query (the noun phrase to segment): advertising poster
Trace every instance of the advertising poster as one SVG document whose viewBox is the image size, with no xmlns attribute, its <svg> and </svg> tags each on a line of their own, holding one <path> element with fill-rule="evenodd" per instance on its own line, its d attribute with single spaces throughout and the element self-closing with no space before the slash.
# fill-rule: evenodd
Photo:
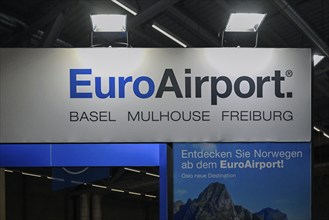
<svg viewBox="0 0 329 220">
<path fill-rule="evenodd" d="M 310 143 L 227 143 L 213 144 L 209 143 L 195 144 L 174 144 L 173 150 L 174 158 L 173 203 L 174 220 L 215 220 L 219 219 L 232 220 L 309 220 L 311 216 L 311 172 Z"/>
</svg>

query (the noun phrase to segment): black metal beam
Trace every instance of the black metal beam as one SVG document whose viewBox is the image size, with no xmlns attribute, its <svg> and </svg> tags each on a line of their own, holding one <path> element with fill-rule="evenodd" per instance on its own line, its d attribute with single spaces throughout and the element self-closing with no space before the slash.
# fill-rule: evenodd
<svg viewBox="0 0 329 220">
<path fill-rule="evenodd" d="M 160 1 L 159 1 L 150 7 L 143 11 L 132 19 L 127 23 L 128 28 L 136 28 L 139 26 L 155 17 L 157 15 L 163 12 L 170 7 L 180 1 L 181 0 L 162 0 Z"/>
<path fill-rule="evenodd" d="M 132 28 L 129 30 L 133 32 L 132 33 L 136 35 L 141 38 L 142 38 L 147 41 L 158 47 L 164 47 L 164 44 L 161 43 L 155 40 L 149 36 L 143 33 L 140 29 L 141 28 Z"/>
<path fill-rule="evenodd" d="M 53 8 L 50 12 L 46 13 L 41 17 L 33 23 L 26 29 L 13 35 L 8 41 L 3 44 L 4 46 L 9 45 L 13 42 L 22 41 L 30 38 L 33 34 L 35 32 L 42 29 L 56 19 L 58 15 L 68 8 L 69 8 L 75 4 L 77 0 L 73 1 L 63 1 L 57 5 L 53 7 Z"/>
<path fill-rule="evenodd" d="M 329 48 L 327 44 L 321 38 L 311 27 L 294 9 L 293 7 L 288 4 L 285 0 L 272 0 L 272 3 L 278 8 L 280 12 L 291 20 L 306 36 L 308 36 L 311 41 L 318 46 L 319 49 L 328 57 L 329 57 Z"/>
<path fill-rule="evenodd" d="M 44 34 L 42 40 L 41 46 L 45 48 L 50 47 L 52 47 L 56 41 L 56 40 L 60 34 L 64 26 L 65 20 L 65 12 L 63 11 L 57 16 L 55 20 L 51 26 Z"/>
<path fill-rule="evenodd" d="M 195 32 L 199 33 L 202 38 L 206 41 L 213 46 L 220 46 L 219 39 L 209 32 L 204 28 L 198 24 L 186 15 L 174 7 L 171 7 L 167 10 L 169 14 L 175 17 L 181 21 L 187 26 Z"/>
</svg>

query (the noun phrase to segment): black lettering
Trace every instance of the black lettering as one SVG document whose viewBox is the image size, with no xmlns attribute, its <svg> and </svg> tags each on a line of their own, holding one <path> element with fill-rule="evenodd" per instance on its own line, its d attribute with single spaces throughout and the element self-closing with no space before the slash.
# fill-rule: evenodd
<svg viewBox="0 0 329 220">
<path fill-rule="evenodd" d="M 140 112 L 138 111 L 135 115 L 134 117 L 130 111 L 128 111 L 128 121 L 132 121 L 130 120 L 134 121 L 138 120 L 137 121 L 141 120 L 139 119 L 140 117 Z"/>
<path fill-rule="evenodd" d="M 285 121 L 289 121 L 293 120 L 293 115 L 291 111 L 286 111 L 283 113 L 283 117 Z"/>
<path fill-rule="evenodd" d="M 193 120 L 194 121 L 198 121 L 202 120 L 201 116 L 201 112 L 199 111 L 194 111 L 192 112 L 193 118 L 192 116 Z"/>
<path fill-rule="evenodd" d="M 185 98 L 191 98 L 191 77 L 187 76 L 185 76 Z M 185 69 L 185 74 L 191 74 L 191 69 Z"/>
<path fill-rule="evenodd" d="M 89 121 L 89 119 L 86 112 L 83 112 L 81 115 L 79 122 L 80 121 L 81 122 L 83 120 Z"/>
<path fill-rule="evenodd" d="M 94 122 L 98 121 L 98 113 L 95 111 L 91 111 L 90 114 L 90 121 Z"/>
<path fill-rule="evenodd" d="M 281 81 L 283 81 L 286 79 L 283 77 L 281 77 L 280 72 L 281 71 L 277 70 L 275 72 L 275 76 L 271 78 L 275 83 L 275 93 L 276 97 L 280 98 L 284 98 L 285 97 L 284 93 L 281 92 Z"/>
<path fill-rule="evenodd" d="M 232 90 L 232 84 L 229 78 L 225 76 L 221 76 L 219 77 L 211 77 L 211 104 L 213 105 L 217 105 L 217 97 L 224 98 L 226 98 L 231 94 Z M 223 93 L 219 93 L 217 89 L 218 82 L 219 82 L 221 81 L 225 82 L 226 86 L 226 91 Z"/>
<path fill-rule="evenodd" d="M 70 112 L 70 122 L 74 122 L 78 121 L 79 117 L 78 116 L 78 112 L 72 111 L 74 112 Z"/>
<path fill-rule="evenodd" d="M 201 98 L 202 96 L 202 85 L 204 82 L 208 82 L 209 81 L 209 77 L 207 76 L 205 77 L 196 77 L 195 88 L 196 86 L 196 93 L 195 91 L 196 98 Z"/>
<path fill-rule="evenodd" d="M 179 121 L 181 118 L 181 116 L 180 112 L 176 111 L 175 111 L 171 112 L 171 113 L 170 117 L 172 121 Z M 178 117 L 174 118 L 174 114 L 178 115 L 176 116 Z"/>
<path fill-rule="evenodd" d="M 240 114 L 240 120 L 243 121 L 248 121 L 248 111 L 241 111 Z"/>
<path fill-rule="evenodd" d="M 273 114 L 274 112 L 273 117 L 273 121 L 277 121 L 276 120 L 277 117 L 281 122 L 282 120 L 282 115 L 281 111 L 274 111 Z"/>
<path fill-rule="evenodd" d="M 202 121 L 210 121 L 210 111 L 202 111 Z"/>
<path fill-rule="evenodd" d="M 220 120 L 224 121 L 224 117 L 228 117 L 229 115 L 228 116 L 229 111 L 222 111 L 222 119 Z"/>
<path fill-rule="evenodd" d="M 162 98 L 164 92 L 167 91 L 174 92 L 177 98 L 183 98 L 182 94 L 180 89 L 176 78 L 172 69 L 166 69 L 160 83 L 158 91 L 157 90 L 156 98 Z M 170 81 L 172 86 L 166 86 L 168 81 L 169 79 Z"/>
<path fill-rule="evenodd" d="M 234 88 L 236 95 L 242 98 L 247 98 L 251 97 L 254 93 L 255 89 L 255 84 L 253 80 L 249 77 L 245 76 L 242 76 L 237 79 L 234 84 Z M 242 93 L 241 90 L 241 83 L 244 81 L 248 82 L 249 86 L 249 91 L 246 93 Z"/>
<path fill-rule="evenodd" d="M 150 121 L 151 115 L 150 116 L 151 112 L 149 111 L 148 110 L 147 114 L 143 114 L 146 112 L 141 112 L 141 117 L 142 121 Z"/>
<path fill-rule="evenodd" d="M 270 78 L 271 77 L 267 76 L 263 78 L 261 77 L 257 77 L 257 97 L 263 97 L 263 86 L 265 83 L 266 82 L 270 82 Z"/>
<path fill-rule="evenodd" d="M 236 121 L 239 121 L 239 112 L 237 111 L 231 111 L 231 116 L 230 114 L 231 117 L 230 118 L 231 122 L 233 118 L 236 118 Z"/>
</svg>

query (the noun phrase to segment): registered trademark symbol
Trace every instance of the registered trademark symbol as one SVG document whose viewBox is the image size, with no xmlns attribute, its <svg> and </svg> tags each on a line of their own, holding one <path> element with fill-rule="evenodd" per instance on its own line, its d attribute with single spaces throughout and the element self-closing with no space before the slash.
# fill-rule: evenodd
<svg viewBox="0 0 329 220">
<path fill-rule="evenodd" d="M 287 77 L 291 77 L 293 75 L 293 71 L 291 70 L 287 70 L 285 74 L 286 74 Z"/>
</svg>

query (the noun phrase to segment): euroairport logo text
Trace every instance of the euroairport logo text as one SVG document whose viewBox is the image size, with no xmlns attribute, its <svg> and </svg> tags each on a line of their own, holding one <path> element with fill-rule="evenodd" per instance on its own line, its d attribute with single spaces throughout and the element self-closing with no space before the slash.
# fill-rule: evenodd
<svg viewBox="0 0 329 220">
<path fill-rule="evenodd" d="M 287 70 L 285 76 L 278 70 L 274 70 L 272 75 L 260 76 L 253 77 L 242 75 L 235 79 L 231 79 L 228 75 L 208 76 L 199 76 L 192 73 L 192 69 L 185 69 L 184 78 L 184 82 L 179 82 L 175 76 L 182 73 L 175 73 L 174 69 L 168 68 L 163 71 L 160 82 L 156 83 L 150 76 L 144 76 L 134 77 L 130 75 L 126 76 L 110 76 L 106 77 L 102 76 L 93 76 L 93 69 L 70 69 L 70 98 L 75 99 L 90 99 L 95 98 L 104 99 L 111 98 L 109 99 L 117 98 L 122 99 L 126 98 L 128 92 L 141 99 L 148 99 L 152 97 L 161 98 L 168 93 L 172 93 L 177 99 L 201 98 L 206 94 L 210 94 L 210 101 L 211 105 L 218 105 L 218 100 L 228 98 L 233 95 L 235 95 L 240 98 L 245 99 L 252 97 L 260 98 L 264 98 L 264 89 L 271 88 L 274 96 L 280 99 L 293 97 L 292 91 L 284 92 L 283 87 L 285 79 L 292 76 L 292 71 Z M 210 85 L 210 91 L 204 89 Z M 132 87 L 132 91 L 127 90 Z"/>
</svg>

